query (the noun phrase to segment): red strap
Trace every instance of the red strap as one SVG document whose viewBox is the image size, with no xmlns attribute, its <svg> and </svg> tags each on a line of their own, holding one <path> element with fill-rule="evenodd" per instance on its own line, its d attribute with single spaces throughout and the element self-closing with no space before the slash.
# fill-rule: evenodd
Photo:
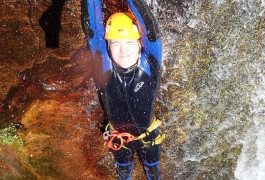
<svg viewBox="0 0 265 180">
<path fill-rule="evenodd" d="M 111 149 L 116 150 L 120 150 L 122 148 L 124 139 L 123 138 L 127 137 L 126 143 L 128 143 L 134 139 L 135 139 L 135 136 L 134 136 L 129 133 L 119 133 L 119 132 L 115 130 L 113 131 L 112 131 L 110 135 L 111 137 L 111 138 L 108 143 L 108 147 Z M 115 147 L 114 146 L 112 142 L 115 139 L 113 138 L 118 138 L 120 140 L 120 144 L 117 148 Z"/>
</svg>

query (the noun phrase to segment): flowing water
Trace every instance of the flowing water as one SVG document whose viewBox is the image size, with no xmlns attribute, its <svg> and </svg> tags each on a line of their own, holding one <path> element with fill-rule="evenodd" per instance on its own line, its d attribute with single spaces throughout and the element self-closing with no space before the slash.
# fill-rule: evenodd
<svg viewBox="0 0 265 180">
<path fill-rule="evenodd" d="M 265 74 L 263 69 L 265 61 L 264 54 L 264 1 L 180 1 L 176 2 L 177 6 L 169 5 L 165 2 L 148 2 L 155 7 L 156 14 L 162 21 L 164 43 L 164 58 L 165 62 L 164 79 L 161 89 L 161 95 L 158 99 L 167 113 L 163 113 L 168 130 L 169 143 L 166 149 L 167 157 L 174 162 L 172 176 L 177 179 L 209 179 L 264 179 L 264 157 L 265 153 L 264 135 L 265 101 L 264 80 Z M 177 140 L 181 145 L 173 142 Z M 172 164 L 168 167 L 172 168 Z"/>
</svg>

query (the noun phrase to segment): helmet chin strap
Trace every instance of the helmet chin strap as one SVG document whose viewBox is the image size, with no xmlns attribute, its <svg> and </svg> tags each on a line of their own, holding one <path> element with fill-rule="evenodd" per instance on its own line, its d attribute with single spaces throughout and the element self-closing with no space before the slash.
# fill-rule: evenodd
<svg viewBox="0 0 265 180">
<path fill-rule="evenodd" d="M 140 40 L 136 40 L 138 41 L 139 50 L 138 55 L 139 53 L 138 60 L 136 61 L 140 61 L 139 60 L 141 56 L 141 50 L 142 46 Z M 138 64 L 139 64 L 140 63 L 138 63 Z"/>
</svg>

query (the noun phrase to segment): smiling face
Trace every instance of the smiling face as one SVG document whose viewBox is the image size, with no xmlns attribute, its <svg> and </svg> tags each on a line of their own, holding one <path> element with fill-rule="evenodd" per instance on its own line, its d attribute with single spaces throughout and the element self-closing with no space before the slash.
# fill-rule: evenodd
<svg viewBox="0 0 265 180">
<path fill-rule="evenodd" d="M 114 61 L 116 63 L 122 67 L 123 68 L 128 68 L 133 65 L 136 64 L 139 57 L 140 51 L 140 44 L 138 40 L 122 39 L 119 39 L 115 40 L 110 40 L 109 45 L 111 54 Z"/>
</svg>

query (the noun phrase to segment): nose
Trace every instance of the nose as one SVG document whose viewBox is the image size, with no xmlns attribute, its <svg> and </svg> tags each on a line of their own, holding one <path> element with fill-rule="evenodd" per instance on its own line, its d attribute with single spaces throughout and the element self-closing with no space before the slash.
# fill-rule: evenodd
<svg viewBox="0 0 265 180">
<path fill-rule="evenodd" d="M 126 45 L 122 43 L 120 47 L 120 51 L 123 55 L 125 53 L 127 48 L 126 49 Z"/>
</svg>

